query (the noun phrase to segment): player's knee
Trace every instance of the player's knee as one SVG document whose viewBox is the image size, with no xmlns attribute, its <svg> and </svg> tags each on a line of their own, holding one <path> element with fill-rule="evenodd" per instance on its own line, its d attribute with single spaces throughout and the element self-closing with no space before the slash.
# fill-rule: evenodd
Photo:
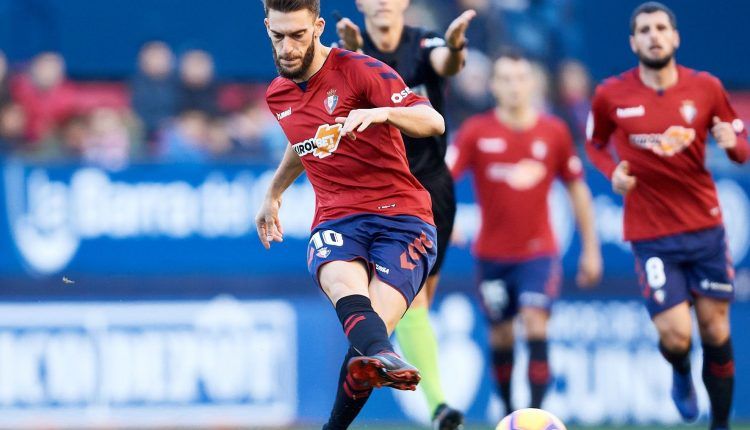
<svg viewBox="0 0 750 430">
<path fill-rule="evenodd" d="M 701 336 L 701 340 L 705 343 L 713 345 L 722 345 L 730 335 L 730 326 L 727 315 L 720 315 L 712 315 L 707 317 L 699 318 L 699 329 Z"/>
<path fill-rule="evenodd" d="M 540 309 L 522 309 L 522 318 L 527 339 L 545 339 L 547 336 L 547 327 L 548 315 L 547 311 Z"/>
<path fill-rule="evenodd" d="M 660 341 L 665 348 L 670 351 L 684 351 L 690 349 L 691 339 L 691 335 L 690 330 L 675 326 L 660 330 Z"/>
<path fill-rule="evenodd" d="M 500 348 L 507 349 L 512 347 L 514 343 L 513 325 L 512 321 L 505 321 L 491 326 L 490 333 L 490 343 L 493 348 Z"/>
<path fill-rule="evenodd" d="M 335 281 L 331 282 L 327 282 L 320 284 L 325 294 L 335 303 L 340 299 L 347 296 L 354 294 L 362 294 L 362 292 L 357 290 L 345 282 L 339 281 Z"/>
</svg>

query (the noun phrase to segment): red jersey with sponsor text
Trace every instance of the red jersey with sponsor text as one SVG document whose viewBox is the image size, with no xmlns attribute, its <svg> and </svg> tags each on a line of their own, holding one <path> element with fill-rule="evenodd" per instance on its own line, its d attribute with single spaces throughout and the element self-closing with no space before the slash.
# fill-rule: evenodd
<svg viewBox="0 0 750 430">
<path fill-rule="evenodd" d="M 429 104 L 428 100 L 413 93 L 389 66 L 368 56 L 333 47 L 321 69 L 302 86 L 286 78 L 278 77 L 270 85 L 266 94 L 267 104 L 278 120 L 292 147 L 300 157 L 316 195 L 316 210 L 312 227 L 322 222 L 360 213 L 387 215 L 413 215 L 433 225 L 430 195 L 410 173 L 401 133 L 396 127 L 388 124 L 372 124 L 354 139 L 340 134 L 342 125 L 335 122 L 335 117 L 346 117 L 351 110 L 381 107 L 406 107 L 422 103 Z"/>
<path fill-rule="evenodd" d="M 718 116 L 722 121 L 731 123 L 738 138 L 737 147 L 726 152 L 732 160 L 741 163 L 748 159 L 747 134 L 741 121 L 737 117 L 719 80 L 708 73 L 678 66 L 678 82 L 666 90 L 658 91 L 643 85 L 637 67 L 607 80 L 597 88 L 592 104 L 592 110 L 588 127 L 587 153 L 597 168 L 610 179 L 617 163 L 609 145 L 613 144 L 617 159 L 629 161 L 631 175 L 636 177 L 637 185 L 624 197 L 624 239 L 633 241 L 650 239 L 717 226 L 723 222 L 714 182 L 705 165 L 706 139 L 713 125 L 713 117 Z"/>
<path fill-rule="evenodd" d="M 473 249 L 476 256 L 485 259 L 518 261 L 544 255 L 557 254 L 557 247 L 549 217 L 548 197 L 551 186 L 556 177 L 568 182 L 582 177 L 582 162 L 576 153 L 571 135 L 566 125 L 559 119 L 546 115 L 540 116 L 534 126 L 526 130 L 514 130 L 509 128 L 498 119 L 495 112 L 491 111 L 471 118 L 464 123 L 456 136 L 455 143 L 458 155 L 450 171 L 456 179 L 466 170 L 473 170 L 475 190 L 481 213 L 481 226 Z"/>
</svg>

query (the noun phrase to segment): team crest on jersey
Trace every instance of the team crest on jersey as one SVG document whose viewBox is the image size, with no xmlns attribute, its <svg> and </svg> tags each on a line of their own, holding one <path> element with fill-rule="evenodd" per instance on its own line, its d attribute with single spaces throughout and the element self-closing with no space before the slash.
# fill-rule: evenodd
<svg viewBox="0 0 750 430">
<path fill-rule="evenodd" d="M 532 144 L 531 148 L 532 156 L 537 159 L 543 159 L 546 157 L 548 150 L 547 144 L 541 140 L 535 140 Z"/>
<path fill-rule="evenodd" d="M 324 106 L 329 114 L 329 115 L 333 115 L 333 113 L 337 105 L 339 98 L 336 94 L 336 89 L 332 89 L 327 92 L 327 96 L 324 102 Z"/>
<path fill-rule="evenodd" d="M 629 139 L 631 144 L 641 148 L 650 150 L 659 156 L 670 157 L 675 155 L 681 152 L 692 144 L 697 134 L 694 129 L 680 126 L 670 126 L 664 133 L 644 134 L 638 134 L 630 135 Z"/>
<path fill-rule="evenodd" d="M 692 100 L 684 100 L 680 108 L 680 112 L 684 120 L 689 124 L 691 124 L 695 118 L 697 114 L 697 108 Z"/>
<path fill-rule="evenodd" d="M 323 124 L 317 129 L 315 137 L 311 138 L 291 146 L 300 157 L 310 154 L 322 159 L 332 155 L 336 150 L 340 141 L 341 136 L 340 131 L 343 124 L 337 124 L 333 125 Z"/>
</svg>

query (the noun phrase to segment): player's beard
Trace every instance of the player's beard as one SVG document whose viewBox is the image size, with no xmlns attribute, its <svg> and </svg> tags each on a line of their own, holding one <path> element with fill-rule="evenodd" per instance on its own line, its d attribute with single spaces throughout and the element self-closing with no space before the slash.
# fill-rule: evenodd
<svg viewBox="0 0 750 430">
<path fill-rule="evenodd" d="M 674 57 L 674 49 L 672 52 L 665 56 L 661 58 L 648 58 L 644 53 L 640 51 L 637 53 L 640 63 L 644 66 L 650 69 L 655 70 L 662 70 L 671 63 Z"/>
<path fill-rule="evenodd" d="M 285 78 L 293 80 L 299 79 L 306 75 L 310 66 L 313 61 L 315 53 L 315 40 L 314 37 L 303 56 L 301 64 L 298 69 L 289 69 L 282 66 L 276 50 L 272 47 L 273 55 L 276 67 L 279 75 Z"/>
</svg>

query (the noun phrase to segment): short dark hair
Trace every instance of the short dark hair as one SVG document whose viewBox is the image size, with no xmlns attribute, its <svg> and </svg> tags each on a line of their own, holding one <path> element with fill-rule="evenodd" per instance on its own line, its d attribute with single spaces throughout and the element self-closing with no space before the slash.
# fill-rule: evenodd
<svg viewBox="0 0 750 430">
<path fill-rule="evenodd" d="M 668 17 L 673 28 L 677 29 L 677 21 L 674 12 L 667 6 L 659 2 L 653 1 L 649 1 L 638 6 L 633 12 L 630 21 L 631 34 L 635 34 L 636 18 L 641 14 L 649 14 L 660 11 L 665 13 Z"/>
<path fill-rule="evenodd" d="M 320 14 L 320 0 L 263 0 L 265 15 L 268 16 L 268 11 L 272 9 L 281 12 L 292 12 L 304 9 L 311 11 L 317 18 Z"/>
</svg>

